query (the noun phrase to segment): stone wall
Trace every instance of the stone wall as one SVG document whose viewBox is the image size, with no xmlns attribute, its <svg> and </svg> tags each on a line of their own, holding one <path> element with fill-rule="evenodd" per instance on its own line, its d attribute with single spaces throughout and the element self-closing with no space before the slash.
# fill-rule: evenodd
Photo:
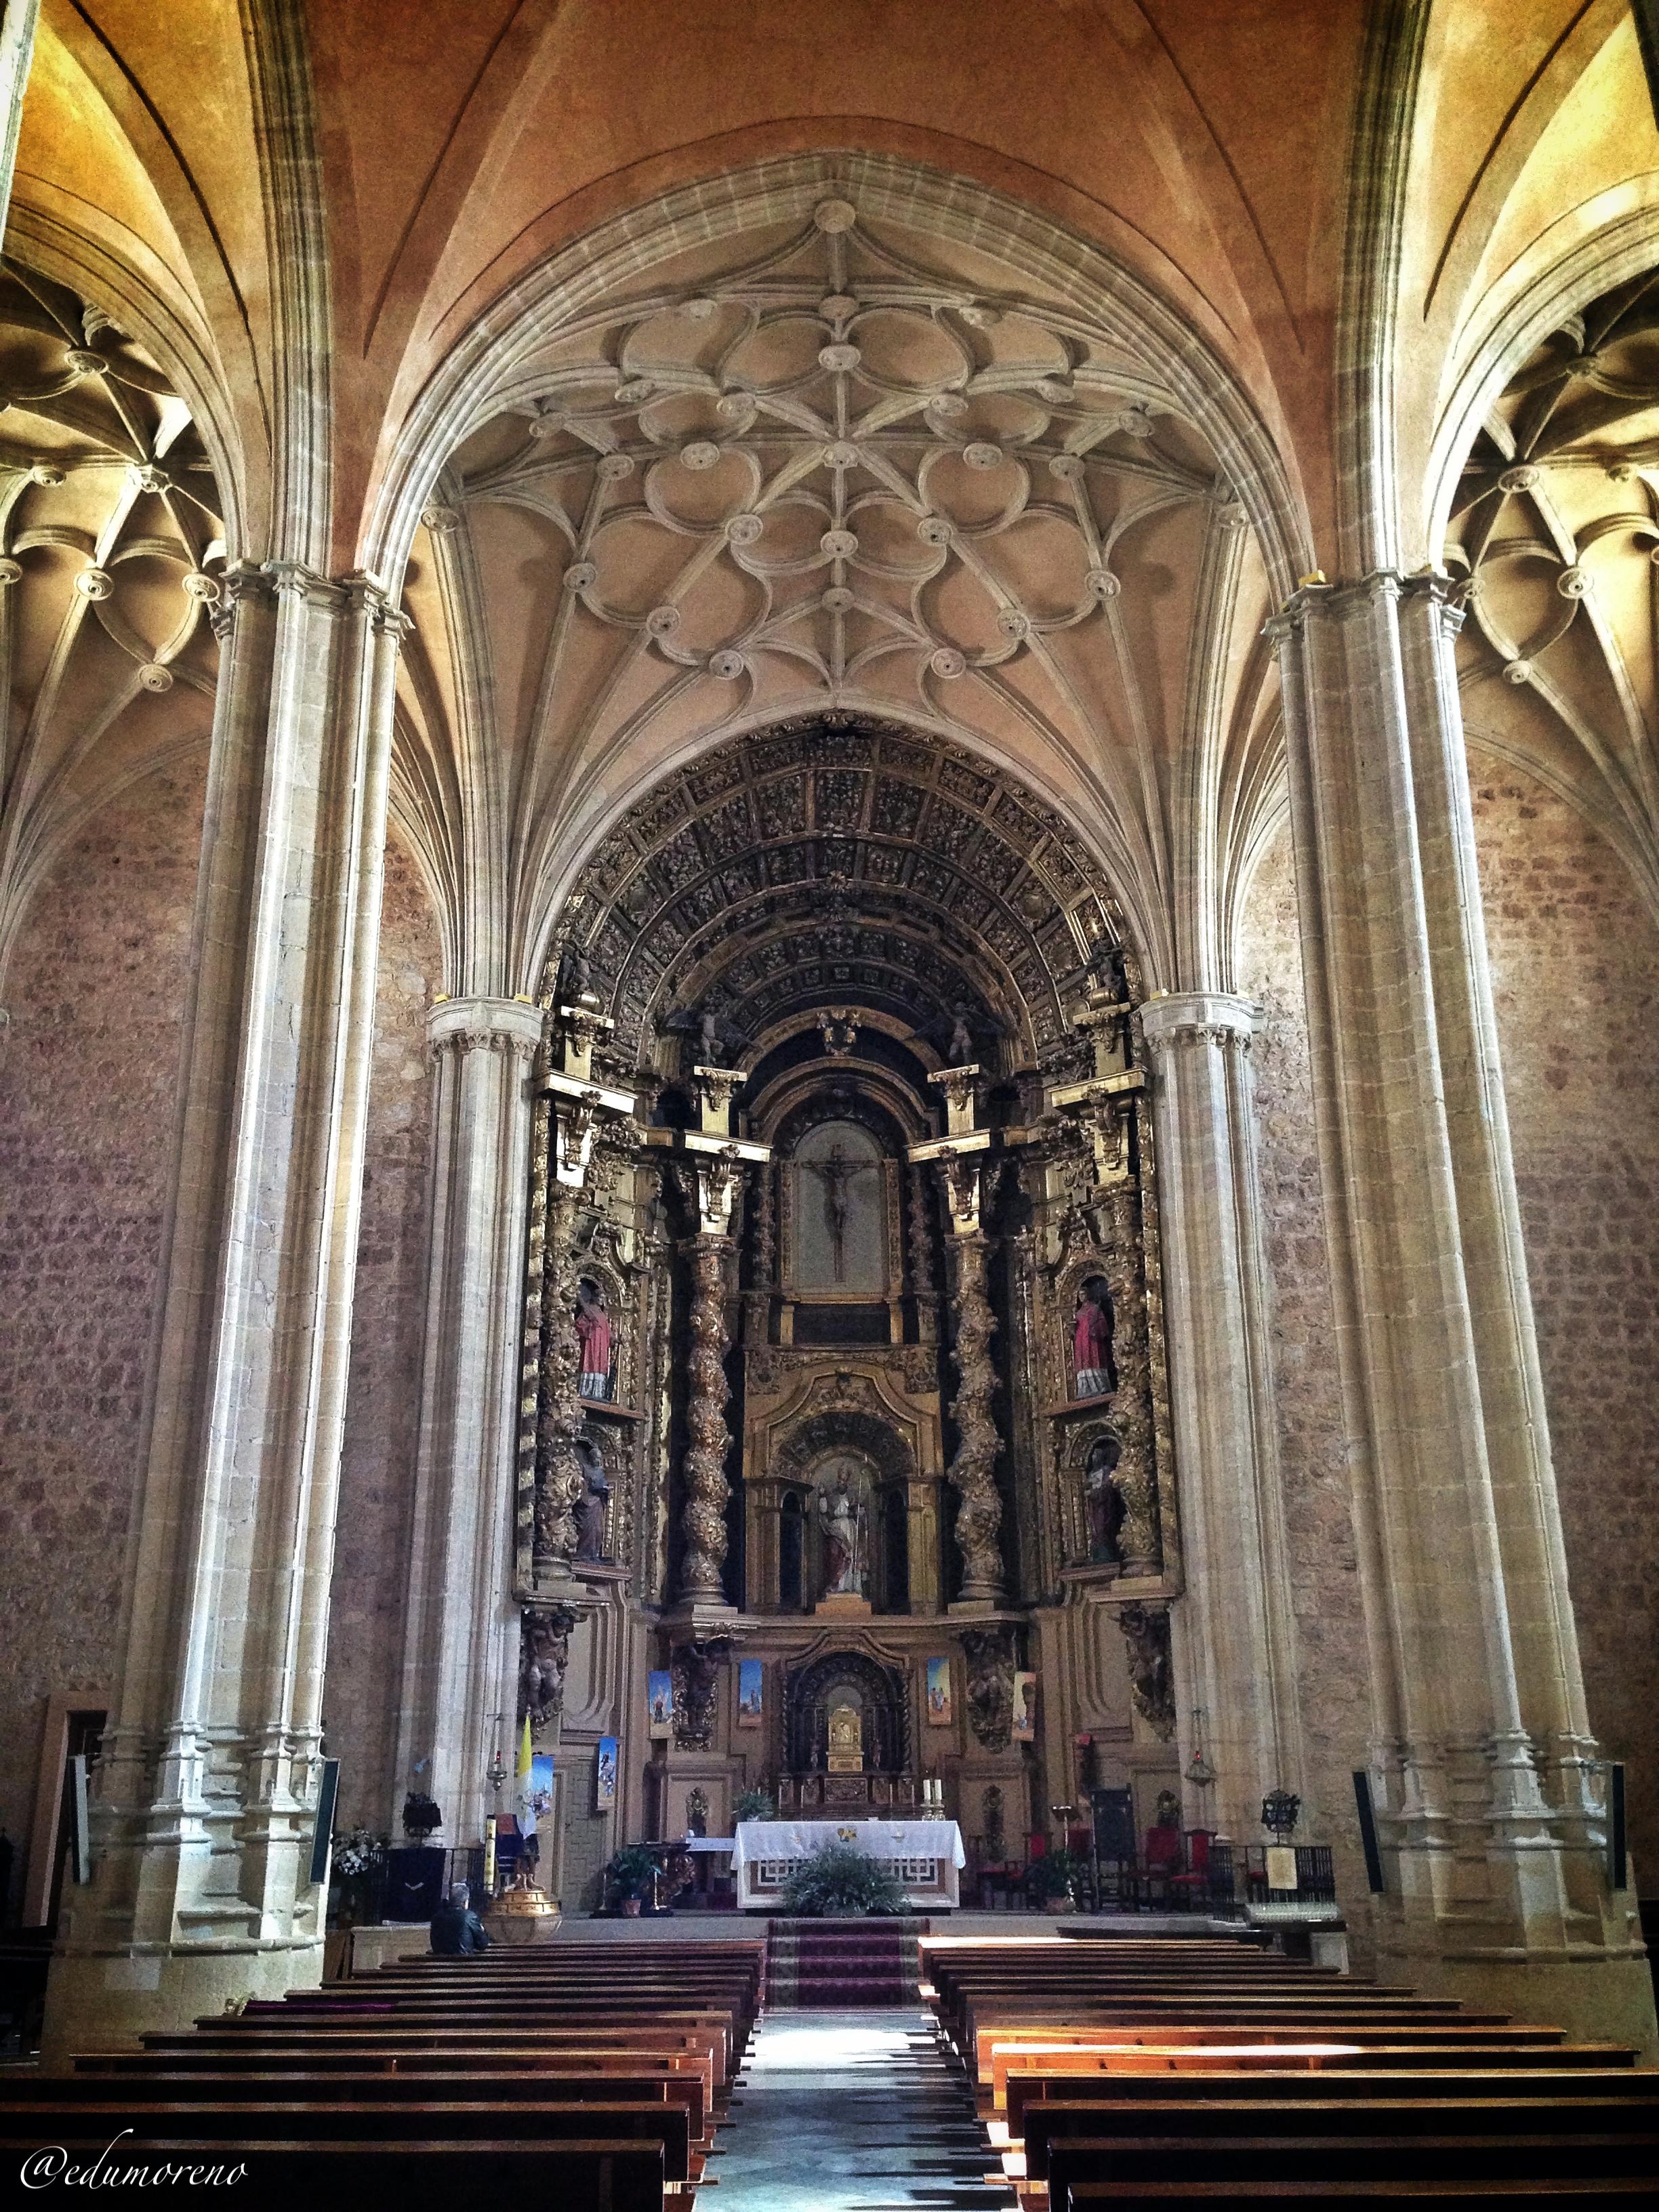
<svg viewBox="0 0 1659 2212">
<path fill-rule="evenodd" d="M 1659 1425 L 1653 1382 L 1659 1362 L 1659 933 L 1617 854 L 1571 808 L 1515 769 L 1475 756 L 1472 764 L 1479 854 L 1517 1178 L 1568 1557 L 1591 1720 L 1606 1756 L 1627 1762 L 1632 1852 L 1645 1893 L 1659 1893 Z"/>
<path fill-rule="evenodd" d="M 1264 1007 L 1264 1023 L 1253 1048 L 1268 1261 L 1273 1280 L 1272 1347 L 1305 1741 L 1315 1831 L 1345 1845 L 1348 1890 L 1358 1870 L 1351 1856 L 1357 1842 L 1350 1774 L 1365 1760 L 1370 1724 L 1368 1666 L 1339 1387 L 1290 837 L 1287 826 L 1272 841 L 1246 897 L 1235 951 L 1237 989 Z"/>
<path fill-rule="evenodd" d="M 339 1821 L 385 1829 L 410 1780 L 392 1774 L 418 1413 L 430 1139 L 430 1084 L 425 1039 L 426 1009 L 441 985 L 441 951 L 435 917 L 416 867 L 394 842 L 387 851 L 362 1212 L 325 1698 L 327 1752 L 342 1759 Z"/>
<path fill-rule="evenodd" d="M 144 777 L 99 814 L 64 853 L 26 919 L 3 987 L 10 1023 L 0 1034 L 0 1620 L 5 1656 L 0 1672 L 0 1820 L 17 1847 L 14 1908 L 32 1820 L 45 1701 L 54 1692 L 108 1690 L 114 1668 L 125 1539 L 134 1488 L 173 1120 L 205 771 L 205 757 Z"/>
<path fill-rule="evenodd" d="M 103 811 L 64 854 L 27 918 L 3 992 L 11 1020 L 0 1032 L 0 1611 L 6 1658 L 0 1674 L 0 1822 L 17 1848 L 11 1909 L 21 1893 L 46 1700 L 52 1692 L 107 1690 L 116 1666 L 122 1565 L 136 1474 L 170 1152 L 205 763 L 152 774 Z M 389 851 L 329 1672 L 330 1748 L 343 1754 L 344 1811 L 386 1822 L 416 1422 L 428 1139 L 423 1018 L 440 968 L 435 922 L 414 866 L 393 846 Z"/>
</svg>

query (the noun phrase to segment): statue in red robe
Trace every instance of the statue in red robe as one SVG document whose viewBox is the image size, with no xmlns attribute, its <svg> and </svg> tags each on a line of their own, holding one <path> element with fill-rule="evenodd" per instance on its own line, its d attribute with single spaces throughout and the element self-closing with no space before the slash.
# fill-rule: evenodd
<svg viewBox="0 0 1659 2212">
<path fill-rule="evenodd" d="M 1075 1320 L 1073 1341 L 1074 1393 L 1078 1398 L 1092 1397 L 1116 1390 L 1117 1376 L 1112 1354 L 1113 1322 L 1109 1293 L 1103 1278 L 1091 1276 L 1082 1286 Z"/>
<path fill-rule="evenodd" d="M 579 1284 L 574 1324 L 580 1345 L 579 1395 L 591 1400 L 605 1400 L 610 1396 L 611 1355 L 611 1329 L 601 1289 L 586 1278 Z"/>
</svg>

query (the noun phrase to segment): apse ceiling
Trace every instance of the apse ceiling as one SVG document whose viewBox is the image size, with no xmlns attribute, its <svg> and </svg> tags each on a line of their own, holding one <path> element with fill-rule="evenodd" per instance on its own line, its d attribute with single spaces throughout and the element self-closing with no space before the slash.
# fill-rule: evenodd
<svg viewBox="0 0 1659 2212">
<path fill-rule="evenodd" d="M 224 556 L 214 482 L 188 410 L 153 362 L 98 310 L 40 276 L 0 263 L 0 959 L 31 891 L 67 835 L 132 777 L 206 743 L 219 659 L 207 617 L 220 588 L 209 569 Z"/>
<path fill-rule="evenodd" d="M 1472 741 L 1526 768 L 1581 808 L 1624 854 L 1651 906 L 1659 912 L 1659 276 L 1649 275 L 1613 290 L 1550 335 L 1511 380 L 1476 442 L 1465 471 L 1447 561 L 1474 578 L 1459 653 L 1466 718 Z"/>
<path fill-rule="evenodd" d="M 1068 1013 L 1083 1003 L 1086 961 L 1117 939 L 1112 902 L 1062 822 L 1016 784 L 953 746 L 886 724 L 846 716 L 794 723 L 725 744 L 657 787 L 595 854 L 561 917 L 560 941 L 581 946 L 592 964 L 592 987 L 617 1026 L 612 1047 L 622 1063 L 656 1064 L 672 1013 L 708 1007 L 742 1038 L 749 1058 L 793 1030 L 815 1030 L 819 1008 L 857 1008 L 902 1037 L 966 1006 L 981 1056 L 993 1065 L 1048 1064 L 1067 1046 Z M 921 1051 L 924 1066 L 942 1061 L 943 1036 Z"/>
<path fill-rule="evenodd" d="M 984 236 L 945 246 L 832 193 L 756 234 L 689 251 L 625 299 L 586 315 L 518 368 L 495 414 L 457 450 L 425 514 L 405 600 L 417 623 L 402 699 L 410 759 L 489 758 L 509 800 L 505 840 L 523 902 L 551 899 L 549 854 L 620 794 L 719 735 L 824 708 L 870 712 L 975 741 L 1078 812 L 1119 882 L 1159 912 L 1182 866 L 1176 785 L 1200 700 L 1222 728 L 1213 789 L 1224 817 L 1260 805 L 1271 671 L 1254 641 L 1267 603 L 1252 537 L 1209 448 L 1147 368 L 1057 297 L 1036 301 Z M 428 805 L 442 774 L 418 767 L 410 792 Z M 432 825 L 434 857 L 453 846 Z"/>
</svg>

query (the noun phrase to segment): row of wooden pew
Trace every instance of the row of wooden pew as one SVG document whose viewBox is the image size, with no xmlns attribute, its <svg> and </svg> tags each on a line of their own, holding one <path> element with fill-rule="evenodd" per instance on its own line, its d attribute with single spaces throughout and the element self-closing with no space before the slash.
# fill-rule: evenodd
<svg viewBox="0 0 1659 2212">
<path fill-rule="evenodd" d="M 941 1938 L 922 1940 L 922 1991 L 976 2089 L 990 2147 L 1028 2212 L 1088 2212 L 1275 2203 L 1436 2209 L 1541 2200 L 1573 2208 L 1654 2199 L 1659 2174 L 1659 2072 L 1638 2067 L 1628 2045 L 1570 2043 L 1561 2031 L 1297 1963 L 1226 1939 Z"/>
<path fill-rule="evenodd" d="M 457 1960 L 408 1959 L 362 1979 L 198 2021 L 190 2032 L 146 2034 L 141 2049 L 82 2055 L 64 2078 L 0 2077 L 0 2134 L 17 2154 L 37 2154 L 36 2185 L 52 2181 L 52 2154 L 81 2172 L 101 2155 L 100 2175 L 139 2166 L 246 2171 L 231 2192 L 244 2212 L 341 2202 L 407 2212 L 500 2212 L 504 2191 L 570 2212 L 678 2212 L 692 2202 L 761 2002 L 763 1945 L 751 1943 L 557 1942 L 540 1948 Z"/>
</svg>

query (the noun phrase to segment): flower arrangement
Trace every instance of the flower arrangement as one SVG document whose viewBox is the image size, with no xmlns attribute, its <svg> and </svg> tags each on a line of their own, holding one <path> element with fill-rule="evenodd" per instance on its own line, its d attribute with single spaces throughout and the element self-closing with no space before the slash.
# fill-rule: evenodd
<svg viewBox="0 0 1659 2212">
<path fill-rule="evenodd" d="M 769 1820 L 775 1817 L 775 1802 L 769 1792 L 761 1787 L 747 1788 L 738 1794 L 733 1803 L 733 1818 L 735 1821 L 753 1820 Z"/>
<path fill-rule="evenodd" d="M 334 1876 L 343 1881 L 354 1881 L 368 1873 L 384 1854 L 387 1839 L 360 1826 L 342 1836 L 336 1835 L 331 1843 L 331 1870 Z"/>
<path fill-rule="evenodd" d="M 904 1915 L 909 1909 L 903 1886 L 887 1867 L 848 1844 L 831 1843 L 823 1845 L 796 1867 L 785 1886 L 781 1900 L 787 1911 L 800 1917 Z"/>
</svg>

